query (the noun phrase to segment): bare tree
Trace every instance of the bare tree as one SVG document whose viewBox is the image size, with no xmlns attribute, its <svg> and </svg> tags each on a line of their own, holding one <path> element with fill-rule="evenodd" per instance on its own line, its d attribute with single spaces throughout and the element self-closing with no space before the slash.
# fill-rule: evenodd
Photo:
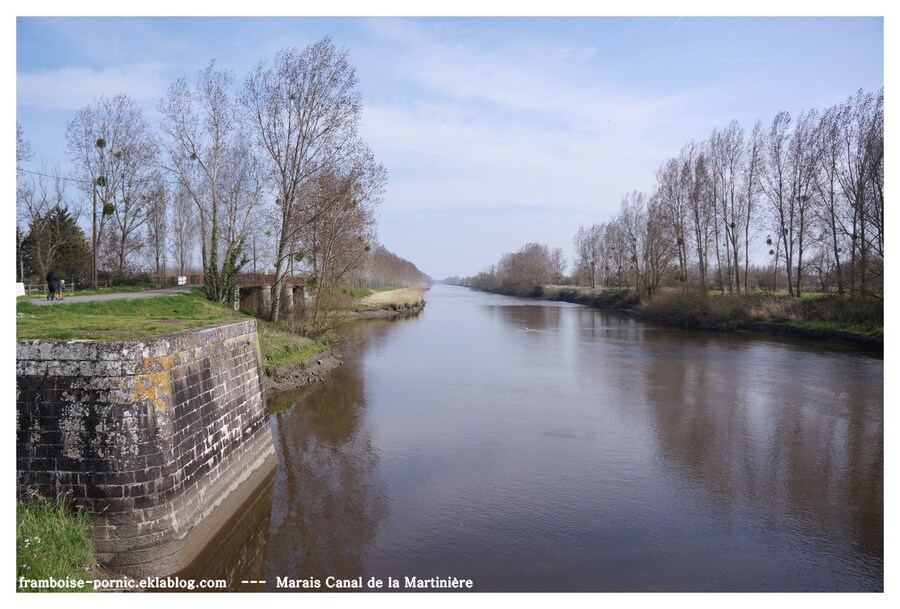
<svg viewBox="0 0 900 609">
<path fill-rule="evenodd" d="M 884 143 L 883 128 L 883 89 L 878 95 L 860 91 L 846 102 L 841 141 L 842 145 L 842 154 L 838 177 L 843 194 L 849 205 L 850 215 L 851 265 L 850 290 L 868 293 L 872 256 L 883 261 L 884 223 L 883 184 L 884 179 L 883 168 Z"/>
<path fill-rule="evenodd" d="M 25 139 L 23 125 L 17 121 L 16 126 L 16 173 L 17 221 L 28 214 L 22 208 L 21 204 L 24 199 L 31 196 L 30 184 L 19 166 L 19 162 L 30 160 L 32 153 L 30 143 Z M 22 248 L 23 241 L 27 226 L 22 226 L 17 222 L 17 253 L 19 276 L 20 282 L 24 282 L 24 260 Z"/>
<path fill-rule="evenodd" d="M 602 268 L 606 275 L 605 286 L 614 285 L 619 288 L 630 288 L 630 270 L 632 266 L 632 244 L 623 227 L 621 214 L 606 223 L 600 225 L 602 237 L 600 243 L 601 258 L 603 261 Z"/>
<path fill-rule="evenodd" d="M 781 253 L 785 262 L 789 294 L 793 294 L 794 234 L 793 219 L 794 205 L 792 200 L 794 196 L 789 146 L 791 120 L 790 113 L 780 111 L 772 121 L 766 140 L 766 170 L 763 182 L 763 191 L 769 203 L 772 221 L 776 236 L 781 245 Z"/>
<path fill-rule="evenodd" d="M 549 250 L 545 245 L 532 242 L 527 244 L 517 251 L 505 254 L 498 263 L 498 273 L 500 277 L 500 290 L 505 293 L 522 295 L 531 294 L 551 280 L 553 271 L 551 258 Z"/>
<path fill-rule="evenodd" d="M 387 250 L 384 246 L 379 244 L 374 247 L 371 253 L 368 274 L 365 284 L 372 287 L 405 286 L 431 283 L 431 279 L 411 262 Z"/>
<path fill-rule="evenodd" d="M 228 94 L 234 78 L 230 71 L 217 71 L 212 61 L 200 72 L 195 86 L 191 87 L 184 78 L 178 79 L 158 106 L 164 117 L 162 129 L 168 135 L 165 144 L 168 155 L 168 169 L 175 178 L 181 189 L 192 201 L 197 211 L 205 292 L 209 299 L 224 302 L 232 298 L 238 272 L 246 261 L 244 250 L 253 210 L 259 202 L 262 193 L 261 168 L 246 134 L 241 127 L 236 103 Z"/>
<path fill-rule="evenodd" d="M 194 258 L 195 247 L 199 230 L 195 205 L 186 189 L 179 184 L 175 186 L 175 191 L 170 207 L 171 216 L 170 229 L 171 238 L 170 242 L 179 275 L 187 275 Z"/>
<path fill-rule="evenodd" d="M 580 226 L 574 238 L 574 244 L 577 260 L 576 265 L 581 271 L 587 275 L 591 289 L 596 287 L 596 281 L 598 269 L 601 262 L 600 246 L 602 239 L 602 230 L 600 225 L 595 224 L 589 227 Z"/>
<path fill-rule="evenodd" d="M 76 178 L 87 198 L 92 201 L 92 246 L 95 262 L 101 245 L 104 226 L 111 221 L 116 238 L 107 240 L 115 249 L 116 271 L 123 274 L 129 256 L 140 247 L 137 236 L 146 220 L 146 193 L 156 166 L 158 149 L 155 138 L 136 101 L 128 95 L 120 94 L 110 98 L 102 97 L 91 105 L 83 107 L 67 125 L 66 135 L 68 151 L 76 167 Z M 96 284 L 96 262 L 93 278 Z"/>
<path fill-rule="evenodd" d="M 20 268 L 24 282 L 24 257 L 29 257 L 31 267 L 43 277 L 54 267 L 58 260 L 59 253 L 65 244 L 64 235 L 58 232 L 63 226 L 56 220 L 60 211 L 68 214 L 69 206 L 66 196 L 65 179 L 57 168 L 43 169 L 32 178 L 21 179 L 17 187 L 17 214 L 20 227 L 20 249 L 22 247 Z M 28 243 L 26 252 L 26 233 Z"/>
<path fill-rule="evenodd" d="M 814 211 L 826 234 L 823 244 L 826 240 L 838 293 L 845 294 L 843 261 L 844 237 L 849 233 L 843 223 L 843 201 L 838 180 L 838 172 L 841 161 L 842 146 L 841 141 L 842 121 L 845 115 L 842 106 L 834 106 L 824 112 L 817 130 L 818 144 L 821 153 L 819 159 L 815 180 L 816 204 Z"/>
<path fill-rule="evenodd" d="M 168 218 L 168 212 L 167 191 L 161 175 L 157 173 L 154 178 L 152 185 L 145 195 L 147 200 L 147 213 L 146 232 L 147 254 L 153 268 L 156 285 L 163 285 L 166 272 L 168 231 L 169 227 Z"/>
<path fill-rule="evenodd" d="M 706 295 L 708 284 L 709 254 L 709 245 L 713 230 L 714 206 L 708 195 L 709 172 L 707 158 L 701 146 L 693 143 L 688 146 L 685 162 L 685 172 L 689 171 L 689 211 L 698 268 L 698 288 L 701 295 Z"/>
<path fill-rule="evenodd" d="M 327 326 L 321 326 L 323 305 L 334 300 L 331 296 L 343 285 L 361 279 L 370 252 L 375 243 L 375 206 L 379 203 L 386 176 L 384 168 L 376 162 L 369 151 L 361 144 L 359 156 L 339 173 L 325 173 L 303 190 L 304 203 L 313 220 L 305 224 L 300 232 L 301 251 L 309 269 L 309 280 L 313 298 L 309 323 L 316 334 L 327 330 Z"/>
<path fill-rule="evenodd" d="M 623 197 L 620 213 L 615 220 L 620 232 L 621 247 L 626 249 L 628 256 L 628 264 L 634 275 L 635 288 L 647 295 L 652 295 L 658 287 L 669 264 L 676 254 L 676 249 L 670 239 L 660 201 L 656 197 L 648 201 L 646 195 L 641 192 L 635 191 Z"/>
<path fill-rule="evenodd" d="M 745 213 L 739 180 L 742 166 L 744 147 L 743 143 L 744 133 L 737 121 L 732 121 L 725 129 L 714 131 L 710 139 L 710 157 L 712 162 L 717 231 L 717 243 L 721 240 L 725 247 L 726 273 L 723 289 L 727 283 L 727 289 L 740 291 L 740 261 L 739 228 L 744 225 L 743 217 Z"/>
<path fill-rule="evenodd" d="M 310 219 L 300 230 L 300 247 L 320 288 L 329 288 L 345 281 L 349 276 L 362 270 L 367 254 L 374 244 L 375 208 L 380 202 L 386 180 L 386 172 L 363 143 L 357 142 L 357 152 L 341 167 L 320 175 L 303 193 L 304 214 Z"/>
<path fill-rule="evenodd" d="M 815 131 L 818 121 L 818 113 L 813 110 L 801 114 L 797 121 L 791 141 L 790 155 L 792 174 L 792 207 L 790 227 L 795 241 L 797 254 L 795 292 L 797 297 L 801 296 L 803 269 L 804 271 L 803 259 L 808 243 L 812 217 L 811 209 L 813 205 L 813 188 L 819 153 Z"/>
<path fill-rule="evenodd" d="M 742 207 L 744 211 L 743 219 L 744 255 L 744 284 L 745 292 L 749 291 L 749 269 L 751 236 L 754 231 L 753 224 L 757 211 L 761 177 L 763 169 L 764 133 L 761 121 L 757 121 L 752 130 L 747 144 L 743 176 Z"/>
<path fill-rule="evenodd" d="M 693 147 L 683 148 L 679 157 L 669 159 L 657 172 L 656 179 L 657 183 L 655 196 L 662 221 L 666 229 L 667 237 L 674 244 L 678 263 L 678 280 L 684 292 L 689 288 L 688 279 L 690 202 Z"/>
<path fill-rule="evenodd" d="M 564 252 L 562 248 L 557 247 L 552 249 L 550 253 L 554 279 L 554 283 L 558 285 L 561 284 L 565 275 L 566 265 L 566 261 Z"/>
<path fill-rule="evenodd" d="M 272 180 L 269 186 L 276 193 L 280 224 L 276 228 L 275 286 L 270 318 L 278 320 L 282 286 L 289 261 L 297 252 L 301 228 L 315 219 L 307 214 L 303 204 L 303 190 L 316 178 L 340 163 L 353 150 L 360 113 L 360 95 L 356 89 L 357 81 L 355 70 L 348 61 L 346 50 L 337 50 L 330 39 L 326 38 L 301 50 L 291 49 L 280 50 L 271 66 L 260 63 L 246 79 L 242 101 L 250 116 L 261 148 L 265 151 Z"/>
</svg>

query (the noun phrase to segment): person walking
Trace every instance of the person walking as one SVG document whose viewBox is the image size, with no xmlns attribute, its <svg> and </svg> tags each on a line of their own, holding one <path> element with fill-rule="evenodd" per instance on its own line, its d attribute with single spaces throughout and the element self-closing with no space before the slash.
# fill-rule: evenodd
<svg viewBox="0 0 900 609">
<path fill-rule="evenodd" d="M 54 273 L 51 269 L 47 274 L 46 278 L 48 286 L 48 294 L 47 299 L 53 302 L 56 298 L 56 294 L 58 286 L 58 282 Z"/>
<path fill-rule="evenodd" d="M 60 301 L 64 300 L 63 295 L 65 288 L 65 280 L 61 278 L 57 283 L 57 300 Z"/>
</svg>

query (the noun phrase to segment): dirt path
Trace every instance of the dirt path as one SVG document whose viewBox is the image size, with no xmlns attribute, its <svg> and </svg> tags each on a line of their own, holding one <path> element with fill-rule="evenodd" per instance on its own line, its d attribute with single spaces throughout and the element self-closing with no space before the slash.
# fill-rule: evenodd
<svg viewBox="0 0 900 609">
<path fill-rule="evenodd" d="M 164 288 L 135 292 L 128 292 L 109 294 L 90 295 L 82 296 L 64 296 L 63 301 L 49 301 L 44 297 L 28 299 L 25 301 L 36 305 L 62 305 L 67 303 L 90 302 L 124 299 L 142 298 L 182 293 L 189 291 L 199 286 L 179 286 L 175 287 Z"/>
</svg>

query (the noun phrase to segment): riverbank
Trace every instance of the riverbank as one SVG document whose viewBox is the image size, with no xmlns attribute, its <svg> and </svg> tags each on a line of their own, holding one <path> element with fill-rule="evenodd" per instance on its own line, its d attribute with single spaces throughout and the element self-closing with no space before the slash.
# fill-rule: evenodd
<svg viewBox="0 0 900 609">
<path fill-rule="evenodd" d="M 415 286 L 375 292 L 360 299 L 355 309 L 356 316 L 361 319 L 400 317 L 420 313 L 425 307 L 424 293 L 431 286 Z"/>
<path fill-rule="evenodd" d="M 271 398 L 273 395 L 299 389 L 308 385 L 324 381 L 328 373 L 342 364 L 332 350 L 328 350 L 303 360 L 279 365 L 278 367 L 270 370 L 265 370 L 262 377 L 264 391 L 267 399 Z"/>
<path fill-rule="evenodd" d="M 883 350 L 883 302 L 872 299 L 852 299 L 835 295 L 818 295 L 810 298 L 800 299 L 768 293 L 753 293 L 746 295 L 710 295 L 704 298 L 694 294 L 684 294 L 679 291 L 662 291 L 650 299 L 642 300 L 632 291 L 597 289 L 562 286 L 543 286 L 535 296 L 542 299 L 567 302 L 626 313 L 639 320 L 672 327 L 725 332 L 745 332 L 846 344 L 866 349 Z"/>
<path fill-rule="evenodd" d="M 207 301 L 199 291 L 189 293 L 132 300 L 124 299 L 105 302 L 69 302 L 56 306 L 38 306 L 28 302 L 19 302 L 17 308 L 17 339 L 86 340 L 117 340 L 140 339 L 248 318 L 229 307 Z M 29 521 L 28 527 L 17 526 L 17 562 L 20 568 L 17 576 L 29 581 L 47 574 L 57 579 L 102 573 L 90 541 L 91 524 L 83 512 L 70 512 L 65 502 L 57 501 L 57 510 L 40 509 L 45 504 L 37 501 L 17 504 L 17 523 Z M 289 326 L 257 320 L 256 325 L 261 368 L 260 378 L 265 399 L 323 381 L 329 372 L 342 364 L 334 352 L 329 341 L 306 338 L 292 331 Z M 64 522 L 68 530 L 62 539 L 53 533 L 63 527 L 58 522 Z M 67 559 L 72 553 L 70 545 L 81 551 L 76 561 Z M 70 544 L 66 539 L 77 537 L 88 543 Z M 64 565 L 53 562 L 54 558 L 65 558 Z"/>
<path fill-rule="evenodd" d="M 280 361 L 264 367 L 263 384 L 268 398 L 276 394 L 297 390 L 309 385 L 324 381 L 328 373 L 343 364 L 327 343 L 319 343 L 322 348 L 302 357 L 297 357 L 292 361 Z M 425 305 L 424 294 L 429 286 L 415 286 L 406 288 L 372 291 L 359 299 L 353 312 L 354 317 L 358 319 L 393 318 L 414 315 L 422 311 Z M 274 349 L 268 348 L 267 352 L 271 353 Z"/>
</svg>

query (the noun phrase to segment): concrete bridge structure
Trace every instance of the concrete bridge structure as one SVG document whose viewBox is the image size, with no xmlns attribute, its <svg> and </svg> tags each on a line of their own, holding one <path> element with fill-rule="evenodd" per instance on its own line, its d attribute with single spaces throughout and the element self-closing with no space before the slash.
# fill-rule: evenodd
<svg viewBox="0 0 900 609">
<path fill-rule="evenodd" d="M 275 276 L 270 274 L 240 274 L 237 279 L 237 287 L 235 291 L 234 309 L 252 313 L 261 318 L 268 319 L 272 304 Z M 304 278 L 293 276 L 286 276 L 283 281 L 280 308 L 281 313 L 290 313 L 298 302 L 300 306 L 307 300 L 307 295 Z"/>
</svg>

